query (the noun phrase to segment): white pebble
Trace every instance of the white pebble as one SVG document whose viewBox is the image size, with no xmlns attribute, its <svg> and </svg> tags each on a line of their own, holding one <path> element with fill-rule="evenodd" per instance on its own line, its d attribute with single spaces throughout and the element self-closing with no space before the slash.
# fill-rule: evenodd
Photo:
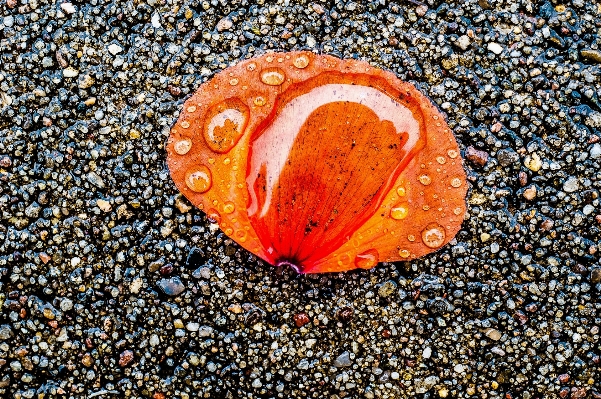
<svg viewBox="0 0 601 399">
<path fill-rule="evenodd" d="M 491 43 L 488 43 L 488 50 L 498 55 L 499 53 L 500 55 L 503 51 L 503 47 L 497 43 L 493 42 L 489 42 Z"/>
</svg>

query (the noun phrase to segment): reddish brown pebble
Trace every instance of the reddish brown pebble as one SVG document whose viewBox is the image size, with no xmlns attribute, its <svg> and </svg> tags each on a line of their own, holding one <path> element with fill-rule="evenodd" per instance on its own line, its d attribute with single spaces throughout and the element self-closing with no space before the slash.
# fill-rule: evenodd
<svg viewBox="0 0 601 399">
<path fill-rule="evenodd" d="M 519 174 L 518 179 L 519 177 L 519 182 L 522 187 L 526 185 L 528 181 L 528 179 L 527 175 L 524 171 L 520 171 Z"/>
<path fill-rule="evenodd" d="M 122 367 L 124 367 L 128 365 L 133 360 L 134 356 L 133 352 L 131 350 L 127 350 L 123 352 L 120 355 L 119 365 Z"/>
<path fill-rule="evenodd" d="M 167 265 L 163 265 L 159 270 L 160 274 L 164 276 L 170 275 L 172 273 L 173 269 L 173 268 L 172 264 L 165 264 Z"/>
<path fill-rule="evenodd" d="M 42 252 L 38 255 L 40 259 L 44 264 L 47 264 L 51 259 L 51 257 L 47 254 L 44 252 Z"/>
<path fill-rule="evenodd" d="M 306 312 L 302 312 L 294 315 L 294 321 L 296 326 L 300 328 L 310 322 L 310 319 Z"/>
<path fill-rule="evenodd" d="M 570 388 L 564 387 L 560 389 L 559 393 L 559 397 L 562 398 L 566 398 L 569 394 L 569 389 Z"/>
<path fill-rule="evenodd" d="M 7 7 L 13 9 L 11 8 L 15 8 L 17 4 L 17 0 L 7 0 L 6 3 Z"/>
<path fill-rule="evenodd" d="M 574 387 L 571 390 L 571 396 L 569 396 L 573 399 L 578 399 L 585 398 L 587 394 L 587 389 L 583 387 L 578 388 Z"/>
<path fill-rule="evenodd" d="M 595 219 L 597 223 L 601 223 L 601 215 L 597 215 L 596 214 Z"/>
<path fill-rule="evenodd" d="M 483 167 L 487 162 L 489 157 L 488 153 L 484 151 L 478 150 L 472 146 L 469 146 L 466 150 L 466 158 L 474 164 L 478 166 Z"/>
<path fill-rule="evenodd" d="M 524 324 L 528 321 L 528 317 L 521 311 L 519 310 L 515 313 L 514 317 L 519 323 L 523 325 Z"/>
<path fill-rule="evenodd" d="M 354 312 L 353 308 L 349 307 L 344 307 L 340 309 L 339 309 L 337 313 L 337 316 L 340 321 L 345 323 L 351 321 L 353 317 L 354 313 Z"/>
<path fill-rule="evenodd" d="M 386 329 L 382 331 L 381 334 L 383 338 L 389 338 L 391 335 L 391 331 L 387 329 Z"/>
<path fill-rule="evenodd" d="M 546 219 L 541 222 L 540 227 L 541 231 L 545 232 L 553 228 L 554 225 L 554 221 L 550 219 Z"/>
<path fill-rule="evenodd" d="M 7 156 L 2 156 L 0 159 L 0 167 L 3 168 L 7 168 L 11 166 L 12 164 L 11 158 Z"/>
<path fill-rule="evenodd" d="M 171 95 L 175 96 L 179 96 L 181 94 L 181 90 L 179 87 L 171 85 L 169 85 L 167 86 L 167 90 Z"/>
<path fill-rule="evenodd" d="M 568 374 L 562 374 L 558 376 L 558 380 L 560 383 L 564 384 L 569 381 L 570 377 Z"/>
<path fill-rule="evenodd" d="M 153 399 L 165 399 L 165 394 L 158 392 L 157 392 L 153 395 Z"/>
<path fill-rule="evenodd" d="M 89 353 L 85 353 L 82 359 L 82 364 L 86 367 L 91 367 L 94 363 L 94 361 L 92 357 Z"/>
</svg>

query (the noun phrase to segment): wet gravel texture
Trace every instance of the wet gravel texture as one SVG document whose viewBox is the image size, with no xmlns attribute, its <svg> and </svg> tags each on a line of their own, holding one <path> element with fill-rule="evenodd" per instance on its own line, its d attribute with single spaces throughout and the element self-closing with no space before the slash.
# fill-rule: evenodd
<svg viewBox="0 0 601 399">
<path fill-rule="evenodd" d="M 0 0 L 0 396 L 8 398 L 307 398 L 601 398 L 600 368 L 601 268 L 599 264 L 601 160 L 600 47 L 601 3 L 594 1 L 463 0 L 459 1 L 256 1 L 126 1 L 50 2 L 42 0 Z M 266 51 L 302 49 L 365 60 L 412 82 L 444 111 L 462 149 L 471 186 L 467 218 L 455 241 L 435 254 L 411 263 L 382 264 L 372 270 L 335 275 L 300 276 L 272 268 L 238 247 L 177 193 L 166 169 L 164 143 L 186 97 L 202 82 L 234 62 Z"/>
</svg>

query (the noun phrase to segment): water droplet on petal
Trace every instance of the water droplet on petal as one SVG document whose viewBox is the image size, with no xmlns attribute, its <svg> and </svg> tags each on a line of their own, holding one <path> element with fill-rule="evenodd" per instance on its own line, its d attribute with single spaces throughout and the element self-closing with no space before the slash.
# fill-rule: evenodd
<svg viewBox="0 0 601 399">
<path fill-rule="evenodd" d="M 414 242 L 415 240 L 415 236 L 411 234 L 409 235 L 408 235 L 407 239 L 409 240 L 407 241 Z"/>
<path fill-rule="evenodd" d="M 453 159 L 457 157 L 458 156 L 458 152 L 455 150 L 448 150 L 447 154 L 448 154 L 449 157 Z"/>
<path fill-rule="evenodd" d="M 398 195 L 402 197 L 406 195 L 406 189 L 404 187 L 400 186 L 396 188 L 398 189 L 396 190 Z"/>
<path fill-rule="evenodd" d="M 192 146 L 192 141 L 188 138 L 187 138 L 176 141 L 173 146 L 174 151 L 179 155 L 183 155 L 187 154 L 190 150 Z"/>
<path fill-rule="evenodd" d="M 225 153 L 231 150 L 237 143 L 244 133 L 249 117 L 249 109 L 240 99 L 229 99 L 212 107 L 207 113 L 206 122 L 204 128 L 204 137 L 207 144 L 214 152 Z"/>
<path fill-rule="evenodd" d="M 185 177 L 185 182 L 189 189 L 195 192 L 199 193 L 203 193 L 209 190 L 211 186 L 212 182 L 211 173 L 209 169 L 203 165 L 195 166 L 191 168 L 186 172 Z"/>
<path fill-rule="evenodd" d="M 302 69 L 307 67 L 309 63 L 309 59 L 308 56 L 303 54 L 294 59 L 293 64 L 296 68 Z"/>
<path fill-rule="evenodd" d="M 409 211 L 409 207 L 408 204 L 404 203 L 402 204 L 398 204 L 392 208 L 391 207 L 390 215 L 393 219 L 397 220 L 401 220 L 407 217 Z"/>
<path fill-rule="evenodd" d="M 370 249 L 359 254 L 355 258 L 355 265 L 357 268 L 368 269 L 374 267 L 379 261 L 379 252 L 375 249 Z"/>
<path fill-rule="evenodd" d="M 235 208 L 235 206 L 233 202 L 228 202 L 224 204 L 223 208 L 223 212 L 227 214 L 230 214 L 234 212 Z"/>
<path fill-rule="evenodd" d="M 351 258 L 350 257 L 347 253 L 343 253 L 337 257 L 337 262 L 339 266 L 343 266 L 347 265 L 351 262 Z"/>
<path fill-rule="evenodd" d="M 454 177 L 456 178 L 452 178 L 450 183 L 452 187 L 457 188 L 461 186 L 462 184 L 462 180 L 458 177 Z"/>
<path fill-rule="evenodd" d="M 401 249 L 399 252 L 399 256 L 403 258 L 408 258 L 410 256 L 410 252 L 409 251 L 405 249 Z"/>
<path fill-rule="evenodd" d="M 256 68 L 256 64 L 253 62 L 252 62 L 248 64 L 247 69 L 250 71 L 254 71 Z"/>
<path fill-rule="evenodd" d="M 426 227 L 422 232 L 422 240 L 424 244 L 430 248 L 438 248 L 442 246 L 446 237 L 444 228 L 436 223 L 429 223 Z"/>
<path fill-rule="evenodd" d="M 460 207 L 458 207 L 454 209 L 453 212 L 454 214 L 458 216 L 459 215 L 462 213 L 462 208 Z"/>
<path fill-rule="evenodd" d="M 268 85 L 274 86 L 278 86 L 282 84 L 285 79 L 285 75 L 282 69 L 275 67 L 267 68 L 261 71 L 260 78 L 262 82 Z"/>
<path fill-rule="evenodd" d="M 197 107 L 196 109 L 196 106 L 189 106 L 188 108 L 187 106 L 187 111 L 191 113 L 196 111 Z"/>
<path fill-rule="evenodd" d="M 256 96 L 254 100 L 254 104 L 257 106 L 262 106 L 266 104 L 266 100 L 265 98 L 261 96 Z"/>
<path fill-rule="evenodd" d="M 424 175 L 420 175 L 419 178 L 420 183 L 421 183 L 426 186 L 431 184 L 432 182 L 432 180 L 430 176 L 426 174 L 422 174 Z"/>
<path fill-rule="evenodd" d="M 273 61 L 273 57 L 271 56 L 267 56 L 266 59 L 267 62 L 271 63 Z"/>
<path fill-rule="evenodd" d="M 446 158 L 442 156 L 438 156 L 436 159 L 438 163 L 442 165 L 443 164 L 445 164 L 446 160 Z"/>
<path fill-rule="evenodd" d="M 234 231 L 233 229 L 228 227 L 228 228 L 225 229 L 224 232 L 226 235 L 230 236 L 232 235 Z"/>
<path fill-rule="evenodd" d="M 238 84 L 239 80 L 236 78 L 232 78 L 230 81 L 230 85 L 235 86 Z"/>
<path fill-rule="evenodd" d="M 181 127 L 185 129 L 189 128 L 190 127 L 190 123 L 188 121 L 185 121 L 181 122 Z"/>
</svg>

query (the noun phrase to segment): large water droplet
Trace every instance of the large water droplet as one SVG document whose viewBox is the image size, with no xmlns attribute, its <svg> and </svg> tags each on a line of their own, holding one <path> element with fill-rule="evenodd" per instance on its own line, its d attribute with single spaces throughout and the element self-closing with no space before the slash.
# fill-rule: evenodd
<svg viewBox="0 0 601 399">
<path fill-rule="evenodd" d="M 448 150 L 447 154 L 448 154 L 449 157 L 453 159 L 457 157 L 458 156 L 458 152 L 455 150 Z"/>
<path fill-rule="evenodd" d="M 227 214 L 230 214 L 234 212 L 235 208 L 235 206 L 233 202 L 228 202 L 224 204 L 223 208 L 223 212 Z"/>
<path fill-rule="evenodd" d="M 240 100 L 235 98 L 226 100 L 214 106 L 207 112 L 206 121 L 203 131 L 205 140 L 207 144 L 214 152 L 221 153 L 225 153 L 231 150 L 237 143 L 244 133 L 249 117 L 249 108 Z"/>
<path fill-rule="evenodd" d="M 393 219 L 397 220 L 401 220 L 407 217 L 409 210 L 408 204 L 406 203 L 401 203 L 403 204 L 398 204 L 392 208 L 391 207 L 390 215 Z"/>
<path fill-rule="evenodd" d="M 441 247 L 444 243 L 445 237 L 446 237 L 444 228 L 436 223 L 429 223 L 426 227 L 422 232 L 422 240 L 427 247 L 432 248 L 437 248 Z"/>
<path fill-rule="evenodd" d="M 267 68 L 261 71 L 260 78 L 262 82 L 268 85 L 275 86 L 279 86 L 284 82 L 285 78 L 285 74 L 283 70 L 279 68 L 275 67 L 270 67 L 272 68 Z"/>
<path fill-rule="evenodd" d="M 432 182 L 432 180 L 430 176 L 426 174 L 424 174 L 419 176 L 419 180 L 421 184 L 426 185 L 426 186 L 431 184 Z"/>
<path fill-rule="evenodd" d="M 452 178 L 450 183 L 452 187 L 457 188 L 461 186 L 462 185 L 462 181 L 459 177 L 455 177 L 453 178 Z"/>
<path fill-rule="evenodd" d="M 303 54 L 294 59 L 293 64 L 296 68 L 302 69 L 307 67 L 309 63 L 309 59 L 307 55 Z"/>
<path fill-rule="evenodd" d="M 187 154 L 190 150 L 192 146 L 192 141 L 188 138 L 187 138 L 176 141 L 173 146 L 174 151 L 179 155 L 183 155 Z"/>
<path fill-rule="evenodd" d="M 398 188 L 397 186 L 397 194 L 401 197 L 405 196 L 406 194 L 406 190 L 403 186 L 399 186 Z"/>
<path fill-rule="evenodd" d="M 370 249 L 357 255 L 355 259 L 355 263 L 356 267 L 360 268 L 367 269 L 374 267 L 379 261 L 379 252 L 375 249 Z"/>
<path fill-rule="evenodd" d="M 409 251 L 405 249 L 401 249 L 400 251 L 399 249 L 399 256 L 403 258 L 408 258 L 410 256 L 410 252 Z"/>
<path fill-rule="evenodd" d="M 185 175 L 185 182 L 189 189 L 195 192 L 199 193 L 203 193 L 209 190 L 211 186 L 212 182 L 211 173 L 209 169 L 203 165 L 198 166 L 194 166 L 187 171 Z"/>
</svg>

